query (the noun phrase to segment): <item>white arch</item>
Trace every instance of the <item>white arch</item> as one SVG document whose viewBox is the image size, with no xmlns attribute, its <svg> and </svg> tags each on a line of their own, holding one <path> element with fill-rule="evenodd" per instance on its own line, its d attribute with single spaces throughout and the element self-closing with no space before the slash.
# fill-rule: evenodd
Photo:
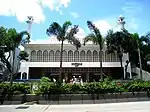
<svg viewBox="0 0 150 112">
<path fill-rule="evenodd" d="M 40 50 L 38 51 L 37 52 L 37 60 L 38 62 L 42 62 L 43 60 L 42 55 L 42 51 Z"/>
<path fill-rule="evenodd" d="M 73 62 L 73 52 L 74 51 L 70 50 L 68 52 L 68 62 Z"/>
<path fill-rule="evenodd" d="M 48 62 L 49 58 L 48 60 L 48 51 L 46 49 L 43 53 L 43 60 L 44 62 Z"/>
<path fill-rule="evenodd" d="M 49 53 L 49 60 L 50 62 L 54 62 L 54 51 L 52 49 Z"/>
<path fill-rule="evenodd" d="M 85 56 L 85 51 L 83 49 L 80 53 L 80 62 L 85 62 L 86 61 Z"/>
<path fill-rule="evenodd" d="M 92 54 L 90 50 L 88 50 L 87 53 L 87 62 L 92 62 Z"/>
<path fill-rule="evenodd" d="M 76 50 L 74 53 L 74 62 L 79 62 L 79 51 Z"/>
<path fill-rule="evenodd" d="M 55 53 L 55 62 L 60 62 L 60 51 L 58 49 Z"/>
<path fill-rule="evenodd" d="M 34 50 L 32 51 L 31 52 L 31 57 L 30 61 L 32 62 L 36 62 L 36 51 Z"/>
</svg>

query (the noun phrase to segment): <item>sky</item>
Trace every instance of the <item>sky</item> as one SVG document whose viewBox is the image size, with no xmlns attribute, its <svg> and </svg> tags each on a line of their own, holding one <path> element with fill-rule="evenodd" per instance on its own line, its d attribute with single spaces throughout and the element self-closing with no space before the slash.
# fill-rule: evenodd
<svg viewBox="0 0 150 112">
<path fill-rule="evenodd" d="M 0 0 L 0 26 L 3 26 L 7 28 L 15 28 L 19 32 L 26 30 L 27 30 L 28 26 L 26 22 L 27 18 L 27 16 L 33 16 L 34 20 L 31 29 L 31 43 L 49 43 L 50 39 L 57 40 L 53 38 L 55 37 L 48 37 L 46 33 L 46 30 L 52 22 L 57 22 L 62 25 L 65 21 L 71 21 L 73 25 L 79 25 L 79 29 L 80 29 L 77 35 L 75 35 L 79 38 L 82 38 L 89 33 L 89 31 L 87 27 L 86 22 L 88 20 L 92 21 L 100 30 L 103 36 L 104 35 L 105 35 L 109 29 L 114 29 L 115 31 L 118 27 L 117 22 L 119 16 L 121 15 L 125 17 L 125 21 L 126 21 L 125 27 L 128 31 L 132 33 L 136 32 L 142 35 L 146 34 L 150 30 L 150 26 L 149 22 L 150 18 L 150 12 L 149 14 L 150 6 L 149 8 L 150 1 L 148 0 Z"/>
</svg>

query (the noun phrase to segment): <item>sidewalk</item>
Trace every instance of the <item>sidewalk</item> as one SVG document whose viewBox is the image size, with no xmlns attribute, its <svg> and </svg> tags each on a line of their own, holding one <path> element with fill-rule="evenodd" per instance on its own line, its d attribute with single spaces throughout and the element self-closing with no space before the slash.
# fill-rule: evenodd
<svg viewBox="0 0 150 112">
<path fill-rule="evenodd" d="M 17 105 L 4 105 L 0 106 L 0 112 L 150 112 L 150 102 L 130 102 L 128 103 L 117 103 L 101 104 L 86 104 L 70 105 Z"/>
</svg>

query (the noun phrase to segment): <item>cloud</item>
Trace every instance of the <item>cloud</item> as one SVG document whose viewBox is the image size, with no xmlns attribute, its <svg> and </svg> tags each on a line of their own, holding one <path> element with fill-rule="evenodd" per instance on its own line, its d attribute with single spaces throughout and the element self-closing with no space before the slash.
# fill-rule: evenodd
<svg viewBox="0 0 150 112">
<path fill-rule="evenodd" d="M 62 43 L 58 41 L 56 37 L 52 36 L 50 37 L 49 37 L 46 39 L 38 39 L 34 40 L 32 38 L 30 44 L 58 44 Z M 78 38 L 79 39 L 81 43 L 83 43 L 83 39 L 86 35 L 85 31 L 83 31 L 85 30 L 79 27 L 79 32 L 75 35 L 77 39 Z M 64 44 L 68 44 L 68 41 L 65 41 Z"/>
<path fill-rule="evenodd" d="M 93 22 L 95 25 L 100 31 L 102 35 L 105 35 L 106 34 L 108 30 L 112 29 L 111 25 L 107 22 L 109 21 L 103 20 L 98 20 Z"/>
<path fill-rule="evenodd" d="M 33 16 L 34 18 L 34 22 L 37 23 L 43 22 L 45 19 L 45 17 L 43 9 L 47 7 L 52 11 L 58 11 L 61 15 L 62 13 L 62 12 L 61 8 L 64 7 L 68 7 L 68 6 L 71 1 L 72 0 L 0 0 L 0 16 L 16 16 L 16 18 L 17 18 L 19 22 L 23 22 L 27 20 L 27 16 Z"/>
<path fill-rule="evenodd" d="M 80 17 L 78 13 L 74 12 L 70 12 L 71 16 L 73 16 L 75 18 L 79 18 Z"/>
</svg>

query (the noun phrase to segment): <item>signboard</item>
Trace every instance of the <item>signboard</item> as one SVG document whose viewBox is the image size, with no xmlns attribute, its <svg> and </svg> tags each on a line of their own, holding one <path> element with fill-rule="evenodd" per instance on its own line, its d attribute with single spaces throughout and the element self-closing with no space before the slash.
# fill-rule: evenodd
<svg viewBox="0 0 150 112">
<path fill-rule="evenodd" d="M 78 67 L 80 65 L 82 65 L 82 63 L 72 63 L 72 65 L 75 65 L 73 66 Z"/>
</svg>

